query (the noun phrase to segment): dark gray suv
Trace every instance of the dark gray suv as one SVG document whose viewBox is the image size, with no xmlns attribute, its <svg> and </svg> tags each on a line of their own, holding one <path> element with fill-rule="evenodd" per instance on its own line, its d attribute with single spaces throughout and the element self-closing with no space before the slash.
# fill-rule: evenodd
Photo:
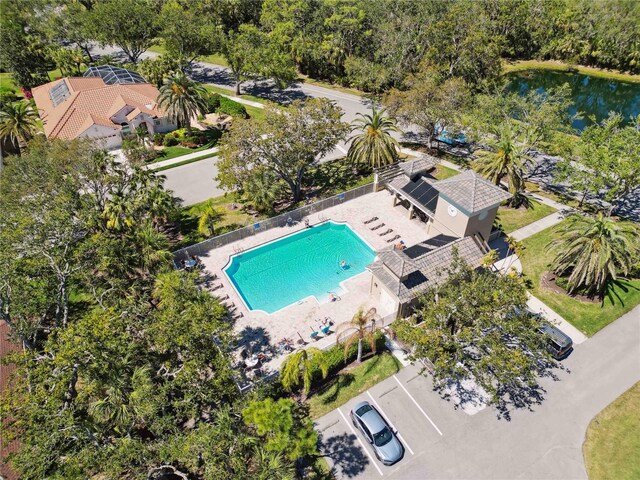
<svg viewBox="0 0 640 480">
<path fill-rule="evenodd" d="M 395 435 L 376 409 L 367 402 L 363 401 L 355 405 L 350 414 L 353 423 L 363 434 L 367 440 L 372 445 L 376 457 L 385 465 L 392 465 L 401 459 L 404 453 L 404 448 Z"/>
</svg>

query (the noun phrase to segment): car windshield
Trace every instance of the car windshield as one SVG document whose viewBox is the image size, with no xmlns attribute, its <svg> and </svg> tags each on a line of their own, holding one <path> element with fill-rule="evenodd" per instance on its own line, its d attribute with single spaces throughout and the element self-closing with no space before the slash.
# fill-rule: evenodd
<svg viewBox="0 0 640 480">
<path fill-rule="evenodd" d="M 392 434 L 390 430 L 385 426 L 381 431 L 375 434 L 374 435 L 374 444 L 377 446 L 382 446 L 388 443 L 392 438 Z"/>
</svg>

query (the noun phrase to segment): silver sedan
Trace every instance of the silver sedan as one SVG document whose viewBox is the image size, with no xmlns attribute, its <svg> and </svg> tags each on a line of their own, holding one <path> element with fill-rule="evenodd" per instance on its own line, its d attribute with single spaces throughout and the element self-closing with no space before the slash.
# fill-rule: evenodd
<svg viewBox="0 0 640 480">
<path fill-rule="evenodd" d="M 401 459 L 404 453 L 404 448 L 377 410 L 367 402 L 363 401 L 355 405 L 350 414 L 354 426 L 360 430 L 371 445 L 377 458 L 385 465 L 392 465 Z"/>
</svg>

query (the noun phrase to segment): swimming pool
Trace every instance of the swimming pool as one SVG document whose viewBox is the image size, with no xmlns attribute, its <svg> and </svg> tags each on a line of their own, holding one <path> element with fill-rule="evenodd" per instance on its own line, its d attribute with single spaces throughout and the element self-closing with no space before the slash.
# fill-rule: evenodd
<svg viewBox="0 0 640 480">
<path fill-rule="evenodd" d="M 249 310 L 261 310 L 270 314 L 310 296 L 314 296 L 320 302 L 329 301 L 331 291 L 339 295 L 342 291 L 340 283 L 365 271 L 367 265 L 373 262 L 375 253 L 348 225 L 326 222 L 234 256 L 224 271 Z M 342 261 L 346 262 L 346 267 L 341 266 Z"/>
</svg>

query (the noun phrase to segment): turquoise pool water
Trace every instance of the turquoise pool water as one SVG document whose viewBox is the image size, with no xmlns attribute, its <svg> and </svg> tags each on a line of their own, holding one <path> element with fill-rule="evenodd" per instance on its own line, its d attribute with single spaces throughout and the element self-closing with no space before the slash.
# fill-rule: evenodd
<svg viewBox="0 0 640 480">
<path fill-rule="evenodd" d="M 340 282 L 364 272 L 367 265 L 374 261 L 375 253 L 348 225 L 326 222 L 321 224 L 237 255 L 233 257 L 231 262 L 225 269 L 226 274 L 250 310 L 262 310 L 268 313 L 272 313 L 309 296 L 315 296 L 319 302 L 328 301 L 330 292 L 341 293 Z M 344 269 L 340 265 L 342 260 L 348 264 Z"/>
</svg>

